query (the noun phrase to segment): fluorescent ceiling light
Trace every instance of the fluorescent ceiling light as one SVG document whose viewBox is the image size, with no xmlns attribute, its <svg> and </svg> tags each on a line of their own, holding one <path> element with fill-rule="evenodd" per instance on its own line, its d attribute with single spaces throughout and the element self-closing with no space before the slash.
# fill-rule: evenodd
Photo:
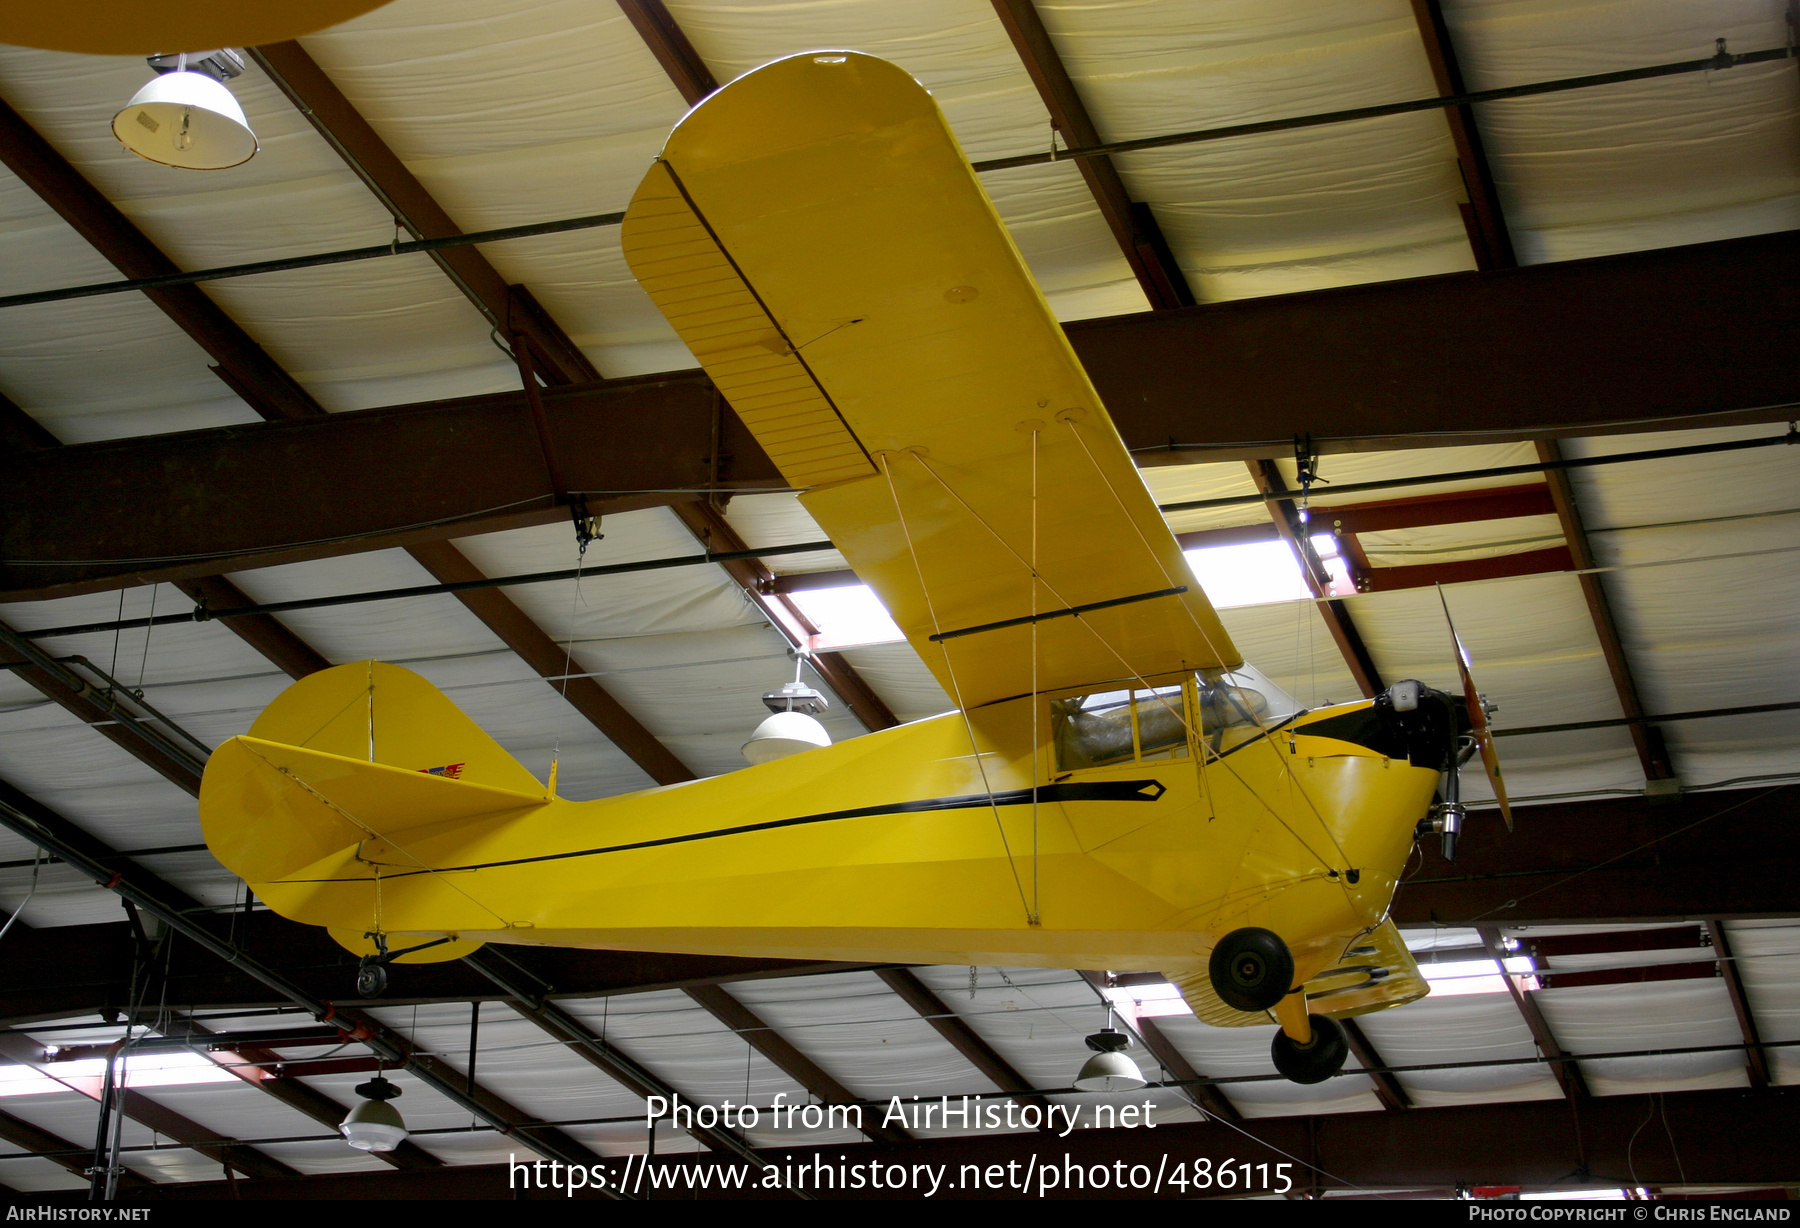
<svg viewBox="0 0 1800 1228">
<path fill-rule="evenodd" d="M 859 584 L 839 587 L 803 590 L 791 594 L 792 600 L 821 633 L 815 650 L 830 650 L 904 640 L 904 636 L 870 588 Z"/>
</svg>

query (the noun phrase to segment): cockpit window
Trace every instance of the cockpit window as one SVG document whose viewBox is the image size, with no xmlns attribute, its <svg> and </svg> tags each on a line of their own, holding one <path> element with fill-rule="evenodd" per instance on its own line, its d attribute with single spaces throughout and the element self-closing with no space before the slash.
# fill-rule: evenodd
<svg viewBox="0 0 1800 1228">
<path fill-rule="evenodd" d="M 1188 695 L 1182 685 L 1112 690 L 1052 700 L 1050 706 L 1057 770 L 1068 771 L 1147 760 L 1182 758 L 1188 756 L 1190 726 L 1214 753 L 1224 753 L 1289 720 L 1301 708 L 1295 700 L 1254 667 L 1243 666 L 1236 670 L 1197 676 L 1198 721 L 1188 707 Z"/>
<path fill-rule="evenodd" d="M 1058 769 L 1065 771 L 1150 759 L 1182 758 L 1188 754 L 1187 723 L 1182 685 L 1151 689 L 1115 690 L 1051 701 L 1052 728 Z"/>
</svg>

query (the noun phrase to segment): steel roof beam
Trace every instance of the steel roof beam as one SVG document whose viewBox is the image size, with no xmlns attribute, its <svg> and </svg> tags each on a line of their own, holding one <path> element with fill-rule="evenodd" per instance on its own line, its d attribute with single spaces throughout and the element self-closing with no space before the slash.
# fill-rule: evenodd
<svg viewBox="0 0 1800 1228">
<path fill-rule="evenodd" d="M 131 1088 L 115 1089 L 114 1109 L 154 1131 L 251 1177 L 264 1178 L 298 1177 L 298 1173 L 286 1164 L 250 1146 L 239 1143 L 217 1143 L 218 1133 Z M 0 1031 L 0 1056 L 40 1073 L 67 1089 L 97 1102 L 102 1099 L 102 1081 L 96 1076 L 71 1077 L 54 1063 L 44 1062 L 42 1045 L 20 1032 Z"/>
<path fill-rule="evenodd" d="M 564 699 L 658 784 L 671 784 L 696 778 L 693 772 L 616 699 L 591 677 L 568 677 L 571 672 L 580 672 L 568 649 L 552 640 L 512 599 L 498 589 L 479 589 L 456 593 L 457 599 Z M 412 545 L 407 552 L 441 582 L 452 583 L 484 578 L 479 569 L 448 541 Z"/>
<path fill-rule="evenodd" d="M 7 937 L 6 958 L 0 961 L 0 1023 L 24 1027 L 29 1021 L 63 1018 L 128 1007 L 132 940 L 127 923 L 122 921 L 22 931 L 18 926 Z M 532 971 L 560 988 L 552 995 L 559 1000 L 682 988 L 691 984 L 818 974 L 861 967 L 817 962 L 557 948 L 531 951 Z M 349 996 L 357 962 L 318 927 L 301 925 L 264 910 L 235 918 L 237 941 L 268 965 L 282 968 L 297 986 L 321 1001 Z M 167 957 L 168 998 L 190 1009 L 255 1009 L 286 1004 L 264 985 L 224 964 L 194 944 L 177 944 Z M 396 966 L 385 1003 L 396 1005 L 497 1000 L 505 995 L 490 980 L 458 961 Z M 109 860 L 107 873 L 137 869 L 123 860 Z M 103 859 L 107 852 L 95 847 L 91 855 Z"/>
<path fill-rule="evenodd" d="M 1014 1103 L 1047 1108 L 1049 1101 L 1032 1091 L 1030 1083 L 964 1020 L 957 1014 L 911 970 L 906 968 L 885 968 L 877 970 L 877 976 L 998 1089 L 1019 1093 Z M 1053 1129 L 1047 1122 L 1044 1129 Z"/>
<path fill-rule="evenodd" d="M 4 395 L 0 395 L 0 456 L 12 453 L 61 446 L 61 441 L 43 425 Z"/>
<path fill-rule="evenodd" d="M 1073 322 L 1064 329 L 1139 465 L 1290 456 L 1294 438 L 1308 434 L 1322 454 L 1788 420 L 1800 398 L 1800 373 L 1780 362 L 1787 339 L 1800 329 L 1800 306 L 1783 289 L 1800 281 L 1800 232 L 1781 233 L 1485 273 L 1468 272 Z"/>
<path fill-rule="evenodd" d="M 165 723 L 146 718 L 131 698 L 97 686 L 0 622 L 0 650 L 13 660 L 24 659 L 32 664 L 12 669 L 15 675 L 184 791 L 197 796 L 205 762 L 198 749 L 172 733 Z"/>
<path fill-rule="evenodd" d="M 799 649 L 804 644 L 795 644 L 795 629 L 807 636 L 818 634 L 818 629 L 788 596 L 772 592 L 775 576 L 758 559 L 741 559 L 719 564 L 763 612 L 773 627 Z M 809 654 L 813 668 L 871 733 L 900 724 L 889 707 L 840 652 L 822 651 Z M 718 507 L 708 501 L 673 504 L 671 509 L 709 551 L 742 552 L 749 548 Z"/>
<path fill-rule="evenodd" d="M 525 1145 L 547 1158 L 574 1164 L 593 1164 L 599 1157 L 559 1129 L 546 1126 L 466 1078 L 438 1057 L 419 1051 L 411 1040 L 358 1008 L 337 1005 L 299 985 L 285 973 L 248 954 L 230 935 L 222 936 L 202 919 L 209 911 L 173 885 L 136 866 L 115 870 L 117 852 L 28 795 L 0 780 L 0 826 L 54 854 L 259 983 L 276 997 L 296 1004 L 319 1021 L 339 1024 L 378 1056 L 404 1069 L 445 1098 L 506 1134 L 516 1134 Z"/>
<path fill-rule="evenodd" d="M 1540 989 L 1583 987 L 1606 985 L 1659 983 L 1668 981 L 1718 978 L 1721 974 L 1719 963 L 1711 958 L 1605 969 L 1569 970 L 1542 969 L 1535 974 Z"/>
<path fill-rule="evenodd" d="M 227 623 L 231 630 L 294 679 L 326 667 L 328 663 L 276 619 L 268 616 L 247 616 Z M 9 400 L 0 395 L 0 456 L 8 452 L 62 447 L 59 439 Z M 180 591 L 198 604 L 214 609 L 251 605 L 249 599 L 228 580 L 220 576 L 203 575 L 175 582 Z"/>
<path fill-rule="evenodd" d="M 688 996 L 825 1105 L 849 1105 L 857 1103 L 859 1098 L 746 1006 L 721 987 L 714 985 L 686 989 Z M 874 1141 L 890 1143 L 910 1141 L 913 1136 L 906 1130 L 869 1121 L 870 1114 L 863 1114 L 862 1132 Z"/>
<path fill-rule="evenodd" d="M 1147 1017 L 1137 1020 L 1136 1030 L 1140 1038 L 1170 1078 L 1184 1083 L 1202 1078 L 1153 1018 Z M 1227 1121 L 1241 1121 L 1242 1115 L 1221 1087 L 1192 1082 L 1184 1091 L 1205 1111 Z"/>
<path fill-rule="evenodd" d="M 1565 1094 L 1572 1101 L 1590 1100 L 1590 1092 L 1576 1062 L 1560 1060 L 1568 1056 L 1561 1048 L 1535 1000 L 1533 992 L 1522 988 L 1517 975 L 1505 972 L 1504 961 L 1507 955 L 1500 930 L 1494 926 L 1479 926 L 1478 930 L 1488 955 L 1501 970 L 1509 993 L 1525 1021 L 1539 1049 L 1551 1062 L 1551 1070 Z"/>
<path fill-rule="evenodd" d="M 1634 952 L 1700 949 L 1707 946 L 1703 926 L 1690 924 L 1676 928 L 1654 929 L 1567 935 L 1538 935 L 1528 932 L 1517 937 L 1521 949 L 1536 960 L 1578 955 L 1611 954 Z"/>
<path fill-rule="evenodd" d="M 1590 570 L 1597 566 L 1568 472 L 1550 469 L 1544 476 L 1565 536 L 1572 567 L 1582 570 L 1578 578 L 1623 715 L 1634 720 L 1644 717 L 1645 713 L 1608 596 L 1603 576 Z M 1677 776 L 1660 728 L 1646 723 L 1628 726 L 1644 777 L 1651 781 L 1674 780 Z M 1535 443 L 1539 459 L 1548 462 L 1563 459 L 1560 446 L 1555 440 L 1541 440 Z"/>
<path fill-rule="evenodd" d="M 463 232 L 301 45 L 290 41 L 246 49 L 252 58 L 394 217 L 415 239 L 445 238 Z M 583 353 L 554 322 L 523 286 L 510 285 L 475 246 L 434 251 L 431 257 L 495 329 L 508 336 L 525 335 L 548 382 L 561 384 L 597 381 L 601 377 Z"/>
<path fill-rule="evenodd" d="M 1399 925 L 1505 926 L 1793 916 L 1798 912 L 1791 886 L 1800 876 L 1800 785 L 1683 794 L 1674 804 L 1654 804 L 1638 797 L 1514 806 L 1516 831 L 1507 833 L 1496 810 L 1475 810 L 1462 836 L 1454 865 L 1443 861 L 1432 841 L 1422 843 L 1422 862 L 1399 889 L 1391 915 Z"/>
<path fill-rule="evenodd" d="M 252 614 L 220 620 L 221 624 L 293 679 L 298 679 L 328 667 L 332 664 L 272 615 Z M 175 580 L 173 585 L 196 604 L 210 610 L 237 608 L 253 604 L 249 597 L 223 576 L 202 576 Z"/>
<path fill-rule="evenodd" d="M 1365 697 L 1373 697 L 1385 688 L 1378 669 L 1361 636 L 1345 603 L 1330 596 L 1330 578 L 1312 543 L 1310 526 L 1302 523 L 1297 506 L 1292 500 L 1284 499 L 1269 504 L 1277 531 L 1293 552 L 1305 583 L 1315 600 L 1315 605 L 1354 680 Z M 1259 491 L 1265 494 L 1279 494 L 1287 491 L 1281 475 L 1272 460 L 1246 462 Z"/>
<path fill-rule="evenodd" d="M 1075 323 L 1066 331 L 1140 465 L 1290 455 L 1295 435 L 1310 434 L 1319 453 L 1351 448 L 1411 447 L 1789 419 L 1800 400 L 1800 370 L 1779 360 L 1800 325 L 1800 306 L 1785 288 L 1800 281 L 1800 231 L 1486 274 L 1459 274 Z M 0 455 L 0 591 L 9 599 L 57 595 L 437 540 L 565 519 L 545 488 L 542 452 L 530 427 L 522 391 L 338 414 L 309 421 L 261 424 Z M 785 481 L 698 371 L 544 391 L 543 400 L 567 485 L 600 513 L 664 504 L 712 489 L 784 489 Z M 121 562 L 18 566 L 18 561 L 125 559 Z M 317 499 L 325 482 L 353 497 Z"/>
<path fill-rule="evenodd" d="M 1517 262 L 1472 105 L 1462 104 L 1444 108 L 1467 198 L 1459 207 L 1479 269 L 1485 270 L 1516 267 Z M 1412 0 L 1414 15 L 1437 88 L 1443 96 L 1459 96 L 1467 93 L 1439 0 Z"/>
<path fill-rule="evenodd" d="M 690 107 L 719 88 L 716 79 L 661 0 L 617 0 L 619 6 L 679 92 Z"/>
<path fill-rule="evenodd" d="M 1758 1028 L 1745 986 L 1724 925 L 1719 920 L 1707 920 L 1704 926 L 1718 960 L 1719 971 L 1724 980 L 1745 1045 L 1746 1067 L 1751 1086 L 1759 1088 L 1770 1086 L 1773 1082 L 1766 1051 L 1762 1048 Z"/>
<path fill-rule="evenodd" d="M 654 1095 L 671 1104 L 679 1097 L 678 1091 L 663 1078 L 628 1055 L 577 1018 L 548 999 L 552 988 L 514 958 L 484 949 L 464 958 L 462 962 L 492 982 L 506 994 L 508 1004 L 515 1012 L 567 1046 L 569 1050 L 633 1094 L 648 1099 Z M 733 1128 L 695 1125 L 686 1132 L 714 1152 L 738 1157 L 760 1168 L 768 1163 Z"/>
<path fill-rule="evenodd" d="M 9 560 L 116 559 L 119 563 L 0 566 L 0 586 L 10 594 L 64 595 L 156 579 L 187 578 L 569 521 L 546 487 L 543 458 L 521 391 L 289 421 L 0 454 L 0 555 Z M 653 379 L 544 391 L 543 400 L 560 463 L 571 490 L 588 495 L 590 512 L 601 515 L 660 505 L 712 488 L 786 489 L 786 483 L 735 415 L 719 413 L 717 394 L 694 373 L 668 381 Z M 343 497 L 319 498 L 327 488 Z"/>
<path fill-rule="evenodd" d="M 1081 158 L 1076 163 L 1105 221 L 1153 310 L 1193 305 L 1197 301 L 1148 204 L 1132 201 L 1110 155 Z M 1104 144 L 1032 0 L 991 0 L 998 17 L 1066 145 L 1085 148 Z"/>
<path fill-rule="evenodd" d="M 251 53 L 394 212 L 397 220 L 425 238 L 454 225 L 298 44 L 286 43 Z M 0 158 L 129 277 L 176 271 L 175 266 L 17 115 L 0 102 Z M 324 411 L 196 286 L 146 291 L 150 298 L 221 361 L 220 374 L 267 419 L 321 416 Z M 553 382 L 597 380 L 598 374 L 527 294 L 518 313 L 509 306 L 516 297 L 474 247 L 436 254 L 448 272 L 485 309 L 499 311 L 495 325 L 529 338 L 546 376 Z M 694 776 L 597 683 L 587 678 L 569 699 L 578 711 L 661 784 Z M 499 637 L 542 673 L 552 653 L 549 639 L 505 596 L 495 593 L 464 596 L 463 600 Z M 237 630 L 288 673 L 315 668 L 323 661 L 272 619 Z M 414 557 L 429 569 L 474 571 L 453 546 L 441 541 L 419 548 Z M 242 594 L 197 576 L 199 589 L 222 601 L 242 604 Z M 81 698 L 64 687 L 44 692 L 67 708 Z M 26 675 L 40 689 L 55 679 L 39 679 L 40 670 Z M 193 781 L 170 776 L 191 792 L 197 790 L 197 772 Z M 138 737 L 126 747 L 143 759 Z M 167 767 L 146 759 L 168 776 Z M 101 730 L 118 740 L 111 726 Z"/>
<path fill-rule="evenodd" d="M 151 277 L 181 270 L 17 113 L 0 101 L 0 160 L 102 255 L 129 278 Z M 323 412 L 314 399 L 198 287 L 190 285 L 147 290 L 145 295 L 218 363 L 212 370 L 259 414 L 269 419 L 302 417 Z"/>
<path fill-rule="evenodd" d="M 1384 1107 L 1391 1111 L 1402 1111 L 1413 1107 L 1410 1098 L 1396 1076 L 1384 1068 L 1387 1064 L 1355 1019 L 1347 1017 L 1340 1020 L 1352 1055 L 1368 1074 Z"/>
<path fill-rule="evenodd" d="M 92 1156 L 91 1148 L 84 1151 L 75 1144 L 0 1109 L 0 1139 L 51 1161 L 78 1177 L 87 1178 Z M 153 1184 L 133 1171 L 128 1170 L 120 1175 L 118 1186 L 120 1190 Z"/>
<path fill-rule="evenodd" d="M 300 1079 L 293 1071 L 283 1071 L 277 1063 L 284 1061 L 267 1046 L 237 1044 L 228 1052 L 208 1049 L 229 1073 L 279 1102 L 336 1132 L 350 1109 Z M 377 1159 L 405 1172 L 442 1167 L 442 1162 L 408 1138 L 392 1149 L 369 1153 Z M 221 1035 L 192 1019 L 180 1018 L 160 1029 L 165 1037 L 206 1043 Z"/>
</svg>

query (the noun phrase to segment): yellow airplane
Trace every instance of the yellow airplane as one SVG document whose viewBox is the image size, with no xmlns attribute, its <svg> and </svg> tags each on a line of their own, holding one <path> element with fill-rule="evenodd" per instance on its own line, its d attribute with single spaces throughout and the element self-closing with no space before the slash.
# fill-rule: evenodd
<svg viewBox="0 0 1800 1228">
<path fill-rule="evenodd" d="M 632 271 L 958 706 L 949 713 L 711 778 L 587 803 L 564 800 L 520 765 L 430 684 L 401 668 L 373 662 L 334 667 L 298 682 L 209 760 L 199 806 L 209 847 L 279 914 L 323 927 L 365 960 L 366 988 L 379 992 L 387 962 L 455 958 L 486 942 L 873 962 L 1159 970 L 1179 986 L 1198 1018 L 1223 1026 L 1279 1022 L 1272 1056 L 1288 1078 L 1316 1083 L 1340 1069 L 1347 1049 L 1338 1018 L 1400 1004 L 1428 991 L 1386 912 L 1415 838 L 1459 824 L 1457 799 L 1433 807 L 1441 775 L 1487 737 L 1480 705 L 1409 681 L 1372 700 L 1304 712 L 1242 661 L 1194 578 L 1070 347 L 928 93 L 896 66 L 858 53 L 821 51 L 774 62 L 727 85 L 684 117 L 633 198 L 621 235 Z"/>
</svg>

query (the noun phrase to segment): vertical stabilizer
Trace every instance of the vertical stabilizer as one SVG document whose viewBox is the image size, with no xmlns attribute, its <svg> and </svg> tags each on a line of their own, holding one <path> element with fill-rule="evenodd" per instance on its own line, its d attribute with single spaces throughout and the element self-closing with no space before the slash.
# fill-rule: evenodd
<svg viewBox="0 0 1800 1228">
<path fill-rule="evenodd" d="M 309 675 L 283 692 L 254 723 L 248 733 L 254 738 L 523 793 L 544 794 L 544 786 L 435 686 L 410 670 L 379 662 L 362 662 L 338 666 Z"/>
</svg>

